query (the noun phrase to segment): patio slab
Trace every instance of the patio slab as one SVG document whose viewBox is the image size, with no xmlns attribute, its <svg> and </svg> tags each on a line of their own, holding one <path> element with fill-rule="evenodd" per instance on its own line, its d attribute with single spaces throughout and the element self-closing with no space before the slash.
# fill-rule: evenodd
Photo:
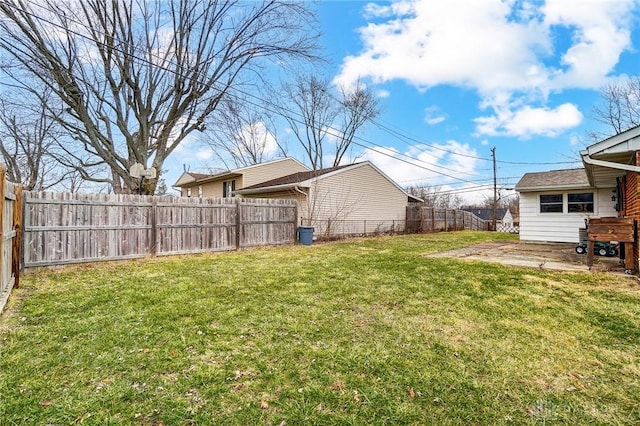
<svg viewBox="0 0 640 426">
<path fill-rule="evenodd" d="M 575 251 L 576 243 L 543 243 L 521 242 L 502 242 L 498 241 L 478 244 L 461 249 L 425 255 L 427 257 L 453 257 L 466 260 L 476 260 L 544 270 L 575 271 L 589 271 L 586 254 L 579 255 Z M 618 257 L 603 257 L 595 255 L 591 271 L 608 272 L 624 274 L 625 268 Z"/>
</svg>

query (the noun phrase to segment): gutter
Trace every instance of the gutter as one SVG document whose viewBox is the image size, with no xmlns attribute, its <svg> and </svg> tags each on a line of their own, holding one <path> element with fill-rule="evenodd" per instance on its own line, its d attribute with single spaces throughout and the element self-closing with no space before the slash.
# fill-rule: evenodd
<svg viewBox="0 0 640 426">
<path fill-rule="evenodd" d="M 583 151 L 582 160 L 585 164 L 596 166 L 621 170 L 636 172 L 640 173 L 640 166 L 636 166 L 625 164 L 595 159 L 591 158 L 588 154 Z"/>
<path fill-rule="evenodd" d="M 515 187 L 515 191 L 520 193 L 529 192 L 555 191 L 566 190 L 574 190 L 593 189 L 593 187 L 589 185 L 579 184 L 574 185 L 560 185 L 553 187 L 546 186 L 532 187 L 525 187 L 521 188 Z"/>
<path fill-rule="evenodd" d="M 255 194 L 259 193 L 286 190 L 292 189 L 299 192 L 297 188 L 300 187 L 296 184 L 286 184 L 284 185 L 279 185 L 267 187 L 263 187 L 251 189 L 242 189 L 233 191 L 234 194 L 247 195 Z"/>
</svg>

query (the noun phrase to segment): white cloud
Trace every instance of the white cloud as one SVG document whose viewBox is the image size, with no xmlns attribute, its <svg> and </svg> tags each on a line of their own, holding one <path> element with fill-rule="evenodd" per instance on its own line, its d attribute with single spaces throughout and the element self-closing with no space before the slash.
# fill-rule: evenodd
<svg viewBox="0 0 640 426">
<path fill-rule="evenodd" d="M 208 160 L 212 158 L 214 154 L 212 149 L 208 148 L 204 148 L 199 150 L 195 153 L 196 158 L 199 160 Z"/>
<path fill-rule="evenodd" d="M 438 111 L 440 109 L 436 106 L 430 106 L 425 109 L 425 122 L 430 125 L 438 124 L 445 121 L 446 117 Z"/>
<path fill-rule="evenodd" d="M 370 161 L 401 186 L 418 185 L 443 186 L 449 183 L 458 183 L 462 180 L 473 180 L 479 178 L 475 173 L 478 161 L 476 151 L 468 145 L 451 140 L 443 144 L 425 145 L 415 145 L 408 148 L 406 152 L 401 152 L 394 147 L 377 148 L 373 150 L 365 150 L 360 159 Z"/>
<path fill-rule="evenodd" d="M 441 84 L 475 90 L 482 98 L 481 107 L 492 109 L 493 115 L 478 118 L 478 134 L 537 135 L 556 135 L 580 123 L 582 117 L 573 104 L 550 108 L 546 106 L 549 94 L 571 88 L 596 89 L 608 81 L 622 53 L 631 47 L 630 32 L 633 8 L 638 0 L 548 0 L 540 6 L 528 1 L 482 0 L 400 0 L 388 6 L 366 5 L 365 12 L 372 22 L 359 30 L 364 49 L 358 54 L 345 57 L 336 82 L 348 85 L 361 77 L 380 84 L 400 79 L 422 91 Z"/>
<path fill-rule="evenodd" d="M 535 20 L 519 25 L 509 21 L 511 10 L 507 3 L 497 0 L 472 0 L 438 1 L 403 1 L 394 3 L 394 15 L 383 23 L 371 23 L 360 31 L 365 50 L 359 55 L 346 57 L 338 80 L 349 83 L 360 77 L 368 77 L 379 83 L 400 78 L 417 87 L 426 88 L 441 84 L 451 84 L 477 88 L 482 91 L 490 91 L 499 88 L 520 88 L 526 79 L 530 83 L 547 78 L 535 53 L 539 51 L 549 52 L 551 47 L 541 23 Z"/>
<path fill-rule="evenodd" d="M 477 133 L 481 135 L 500 136 L 512 136 L 522 138 L 528 138 L 534 135 L 557 136 L 566 130 L 577 126 L 582 122 L 583 116 L 576 106 L 566 102 L 556 108 L 542 107 L 537 108 L 526 105 L 514 111 L 506 108 L 489 117 L 480 117 L 475 119 Z"/>
<path fill-rule="evenodd" d="M 621 53 L 630 46 L 630 22 L 631 16 L 630 9 L 635 5 L 633 0 L 610 1 L 594 0 L 547 0 L 541 10 L 544 15 L 545 25 L 552 29 L 556 27 L 564 27 L 573 30 L 573 43 L 562 55 L 561 61 L 565 69 L 552 77 L 551 84 L 553 88 L 574 87 L 594 88 L 603 84 L 605 79 L 617 63 Z"/>
</svg>

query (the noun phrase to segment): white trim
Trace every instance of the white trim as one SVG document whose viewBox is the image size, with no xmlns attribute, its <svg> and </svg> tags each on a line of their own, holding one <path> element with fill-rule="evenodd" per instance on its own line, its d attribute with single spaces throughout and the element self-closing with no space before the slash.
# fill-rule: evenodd
<svg viewBox="0 0 640 426">
<path fill-rule="evenodd" d="M 627 147 L 620 151 L 619 149 L 617 152 L 635 151 L 640 149 L 640 139 L 637 139 L 640 134 L 640 126 L 636 126 L 623 132 L 608 138 L 604 140 L 589 146 L 581 152 L 581 156 L 590 156 L 608 150 L 617 145 L 627 142 Z"/>
<path fill-rule="evenodd" d="M 581 184 L 576 184 L 572 185 L 567 185 L 547 186 L 525 187 L 516 189 L 517 192 L 532 192 L 551 191 L 574 190 L 578 190 L 582 189 L 586 190 L 593 189 L 593 187 L 589 185 Z"/>
<path fill-rule="evenodd" d="M 299 161 L 292 157 L 285 157 L 265 162 L 247 166 L 241 168 L 233 169 L 222 173 L 235 173 L 242 172 L 246 170 L 267 165 L 288 160 L 292 160 L 300 165 L 310 171 L 311 169 Z M 217 175 L 212 175 L 215 176 Z"/>
<path fill-rule="evenodd" d="M 589 156 L 585 154 L 583 157 L 583 162 L 592 165 L 621 170 L 636 172 L 640 172 L 640 166 L 634 166 L 626 164 L 619 163 L 601 160 L 594 159 Z"/>
</svg>

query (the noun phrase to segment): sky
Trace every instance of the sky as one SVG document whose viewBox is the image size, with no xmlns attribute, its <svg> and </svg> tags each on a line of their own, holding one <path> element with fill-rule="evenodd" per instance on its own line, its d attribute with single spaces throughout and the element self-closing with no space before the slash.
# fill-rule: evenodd
<svg viewBox="0 0 640 426">
<path fill-rule="evenodd" d="M 612 132 L 593 119 L 593 108 L 601 102 L 600 89 L 606 85 L 640 73 L 640 0 L 549 0 L 545 1 L 497 0 L 402 0 L 396 1 L 320 1 L 314 4 L 323 34 L 320 41 L 329 65 L 325 77 L 337 84 L 348 86 L 359 80 L 375 93 L 382 109 L 381 115 L 360 133 L 356 147 L 359 160 L 369 160 L 401 186 L 426 186 L 459 196 L 468 204 L 481 203 L 493 195 L 493 176 L 492 149 L 495 148 L 497 182 L 501 196 L 508 196 L 523 173 L 581 167 L 578 152 L 592 142 L 587 136 L 588 132 Z M 187 166 L 192 171 L 202 171 L 213 159 L 210 154 L 192 145 L 175 153 L 170 159 L 166 180 L 170 186 Z"/>
</svg>

